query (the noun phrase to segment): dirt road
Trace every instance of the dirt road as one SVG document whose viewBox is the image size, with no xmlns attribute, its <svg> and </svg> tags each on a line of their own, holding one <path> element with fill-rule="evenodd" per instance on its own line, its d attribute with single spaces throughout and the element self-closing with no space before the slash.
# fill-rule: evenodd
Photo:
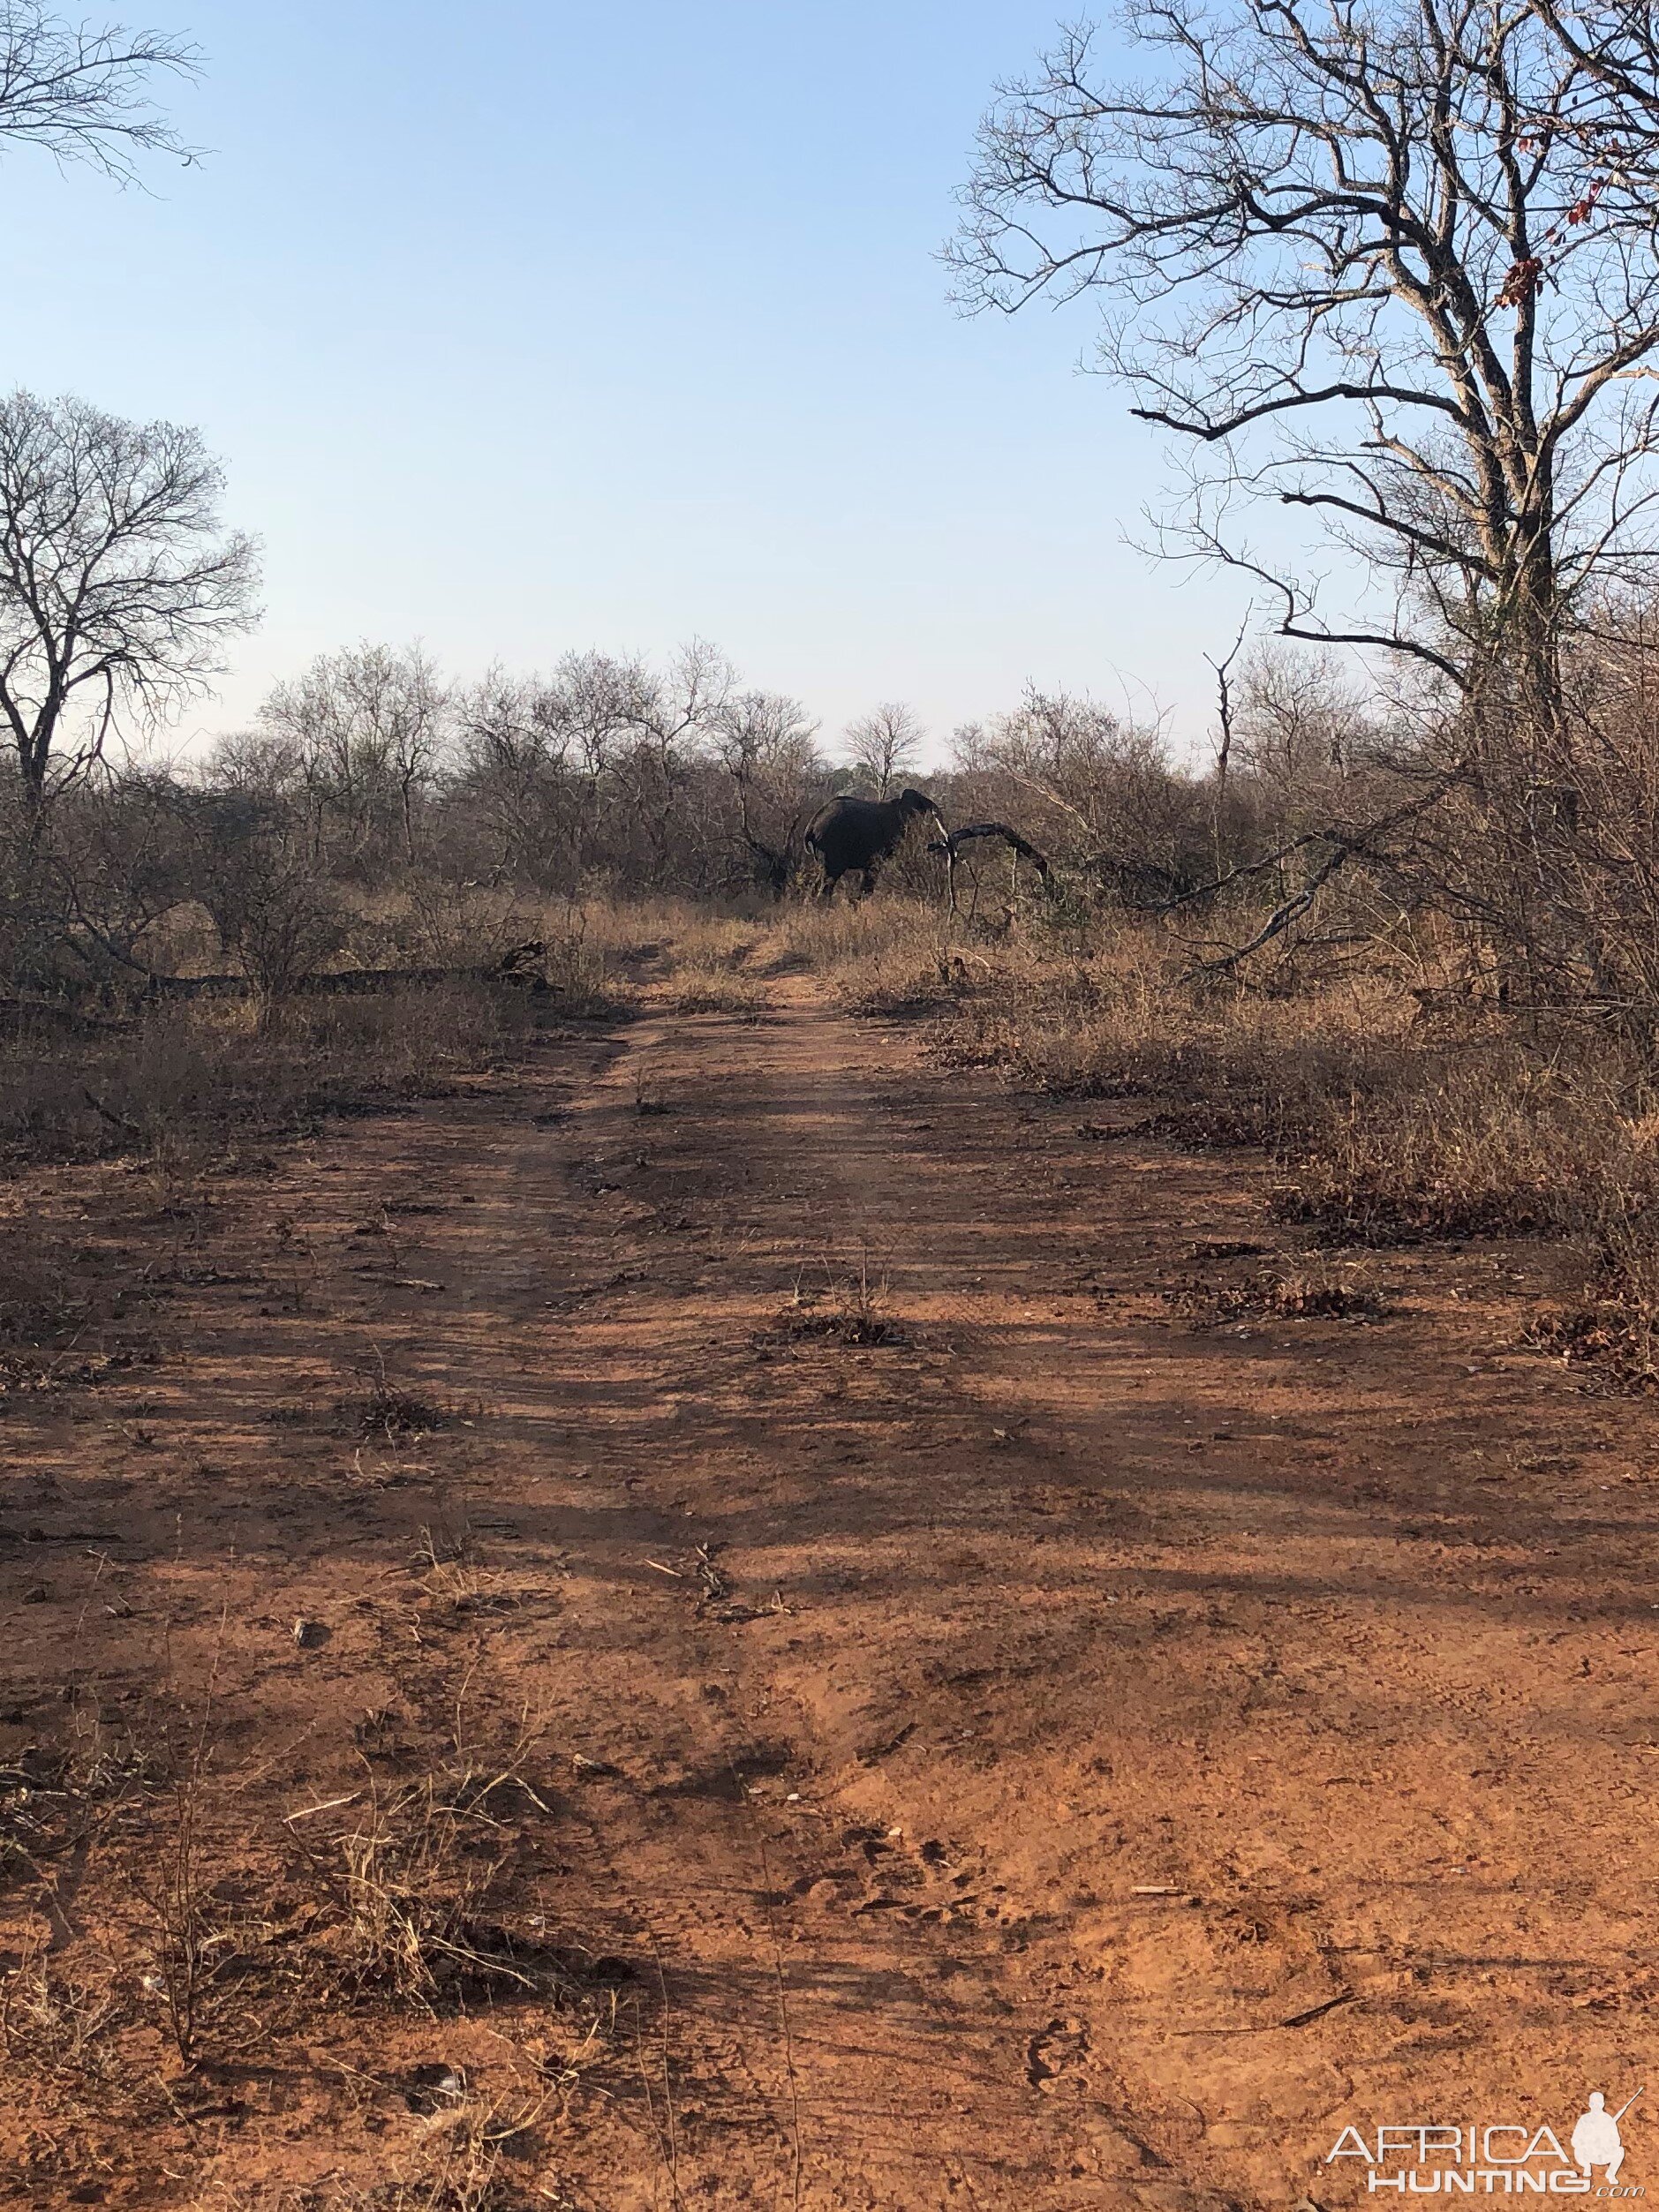
<svg viewBox="0 0 1659 2212">
<path fill-rule="evenodd" d="M 0 1949 L 124 1990 L 123 2066 L 149 2034 L 164 2091 L 141 2108 L 58 2070 L 11 2083 L 15 2191 L 32 2202 L 415 2203 L 392 2182 L 425 2118 L 407 2084 L 448 2073 L 501 2111 L 509 2081 L 554 2080 L 495 2171 L 508 2201 L 599 2207 L 1346 2206 L 1366 2196 L 1361 2163 L 1323 2163 L 1347 2125 L 1546 2121 L 1565 2139 L 1590 2088 L 1621 2104 L 1649 2066 L 1659 1613 L 1651 1418 L 1512 1345 L 1547 1255 L 1497 1245 L 1384 1256 L 1382 1320 L 1183 1320 L 1185 1279 L 1235 1280 L 1282 1245 L 1250 1155 L 1186 1155 L 1118 1129 L 1145 1111 L 1036 1099 L 928 1061 L 922 1030 L 839 1014 L 807 979 L 777 975 L 763 1019 L 652 1011 L 402 1115 L 333 1127 L 305 1151 L 245 1166 L 170 1222 L 135 1177 L 64 1170 L 41 1196 L 108 1275 L 149 1255 L 155 1366 L 11 1411 L 1 1427 L 0 1599 L 9 1626 L 0 1753 L 19 1759 L 73 1724 L 109 1743 L 207 1742 L 203 1849 L 244 1856 L 211 1890 L 225 1909 L 292 1877 L 283 1848 L 318 1809 L 458 1739 L 535 1781 L 511 1828 L 514 1909 L 631 1992 L 633 2031 L 570 2051 L 558 2017 L 532 2000 L 277 2020 L 180 2074 L 143 2010 L 144 1909 L 97 1885 L 98 1845 L 15 1882 Z M 1626 2182 L 1648 2182 L 1659 2133 L 1643 2103 L 1625 2120 Z"/>
</svg>

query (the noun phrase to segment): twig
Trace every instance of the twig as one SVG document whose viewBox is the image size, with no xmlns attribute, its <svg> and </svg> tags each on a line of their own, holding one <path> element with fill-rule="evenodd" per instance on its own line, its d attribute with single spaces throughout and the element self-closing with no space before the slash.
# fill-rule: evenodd
<svg viewBox="0 0 1659 2212">
<path fill-rule="evenodd" d="M 83 1087 L 83 1094 L 87 1102 L 98 1114 L 113 1126 L 133 1137 L 141 1137 L 143 1132 L 141 1125 L 110 1108 L 96 1096 L 89 1087 Z"/>
<path fill-rule="evenodd" d="M 310 1817 L 325 1811 L 347 1806 L 357 1802 L 365 1793 L 360 1789 L 348 1794 L 283 1816 L 284 1824 L 288 1825 Z"/>
<path fill-rule="evenodd" d="M 1280 2020 L 1276 2024 L 1281 2028 L 1294 2028 L 1313 2023 L 1335 2010 L 1354 2000 L 1354 1991 L 1347 1990 L 1319 2004 Z"/>
<path fill-rule="evenodd" d="M 793 2149 L 791 2212 L 799 2212 L 803 2167 L 799 2080 L 795 2063 L 781 1947 L 772 1900 L 773 1888 L 765 1836 L 735 1767 L 728 1761 L 728 1770 L 738 1787 L 739 1801 L 744 1807 L 757 1846 L 762 1877 L 761 1896 L 772 1941 L 773 1967 L 787 2077 L 790 2094 Z"/>
</svg>

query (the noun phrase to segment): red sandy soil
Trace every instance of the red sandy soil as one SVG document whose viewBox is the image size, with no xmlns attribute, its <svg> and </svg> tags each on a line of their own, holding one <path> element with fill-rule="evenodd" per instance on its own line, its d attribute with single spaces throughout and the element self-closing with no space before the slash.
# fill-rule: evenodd
<svg viewBox="0 0 1659 2212">
<path fill-rule="evenodd" d="M 778 976 L 758 1021 L 654 1008 L 612 1032 L 547 1039 L 524 1064 L 173 1193 L 119 1165 L 39 1177 L 39 1208 L 102 1299 L 102 1341 L 147 1345 L 155 1363 L 16 1399 L 0 1421 L 0 1774 L 3 2200 L 46 2205 L 978 2208 L 1344 2206 L 1365 2199 L 1362 2168 L 1323 2160 L 1347 2124 L 1547 2120 L 1564 2139 L 1592 2087 L 1618 2104 L 1647 2080 L 1658 1970 L 1650 1779 L 1659 1751 L 1654 1421 L 1517 1345 L 1550 1260 L 1538 1247 L 1481 1244 L 1376 1255 L 1384 1319 L 1195 1319 L 1160 1294 L 1187 1278 L 1240 1283 L 1265 1262 L 1204 1250 L 1239 1242 L 1286 1253 L 1256 1159 L 1098 1133 L 1139 1114 L 1030 1097 L 930 1059 L 924 1029 L 841 1014 L 804 979 Z M 506 1777 L 466 1830 L 521 1980 L 444 1982 L 423 2003 L 327 1975 L 345 1840 L 377 1806 L 465 1773 Z M 166 2032 L 181 1888 L 210 1973 L 189 2067 Z M 1627 2184 L 1657 2178 L 1659 2083 L 1626 2119 Z M 362 1430 L 381 1387 L 424 1404 L 441 1426 Z"/>
</svg>

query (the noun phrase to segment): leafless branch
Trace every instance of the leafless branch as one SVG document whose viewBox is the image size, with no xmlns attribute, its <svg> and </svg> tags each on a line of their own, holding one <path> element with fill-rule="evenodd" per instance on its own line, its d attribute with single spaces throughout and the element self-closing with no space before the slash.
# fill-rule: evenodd
<svg viewBox="0 0 1659 2212">
<path fill-rule="evenodd" d="M 61 16 L 38 0 L 0 0 L 0 139 L 41 147 L 61 163 L 86 163 L 124 184 L 136 180 L 139 155 L 159 153 L 189 163 L 198 156 L 152 104 L 151 87 L 157 76 L 194 77 L 201 57 L 190 42 L 162 33 L 111 26 L 98 29 Z"/>
</svg>

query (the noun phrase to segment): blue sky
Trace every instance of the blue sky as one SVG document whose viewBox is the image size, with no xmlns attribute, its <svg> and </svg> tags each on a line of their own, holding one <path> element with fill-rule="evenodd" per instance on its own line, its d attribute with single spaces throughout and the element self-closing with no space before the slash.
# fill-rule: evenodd
<svg viewBox="0 0 1659 2212">
<path fill-rule="evenodd" d="M 696 634 L 722 645 L 750 681 L 801 696 L 831 736 L 867 703 L 906 698 L 936 733 L 1014 702 L 1026 678 L 1170 708 L 1178 734 L 1203 737 L 1210 693 L 1201 654 L 1230 643 L 1236 591 L 1150 563 L 1122 541 L 1164 480 L 1164 456 L 1117 389 L 1077 370 L 1092 335 L 1089 310 L 961 320 L 936 259 L 992 79 L 1023 69 L 1054 27 L 1054 0 L 637 0 L 626 6 L 492 0 L 454 5 L 133 0 L 120 13 L 193 35 L 207 57 L 200 85 L 168 96 L 179 127 L 212 153 L 201 168 L 152 167 L 150 193 L 120 191 L 24 151 L 0 163 L 7 381 L 198 424 L 230 470 L 229 514 L 265 539 L 267 619 L 192 732 L 245 722 L 270 681 L 351 639 L 423 640 L 451 673 L 547 663 L 573 646 L 664 651 Z"/>
</svg>

